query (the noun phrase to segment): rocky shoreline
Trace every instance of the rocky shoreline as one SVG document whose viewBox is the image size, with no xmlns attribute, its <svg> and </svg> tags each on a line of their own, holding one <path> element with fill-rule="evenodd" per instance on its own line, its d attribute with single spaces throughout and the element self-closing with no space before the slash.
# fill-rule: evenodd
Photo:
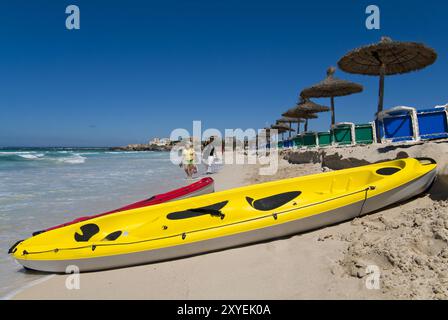
<svg viewBox="0 0 448 320">
<path fill-rule="evenodd" d="M 130 144 L 126 146 L 112 147 L 108 150 L 113 151 L 163 151 L 170 151 L 172 147 L 171 145 L 165 145 L 145 144 Z"/>
</svg>

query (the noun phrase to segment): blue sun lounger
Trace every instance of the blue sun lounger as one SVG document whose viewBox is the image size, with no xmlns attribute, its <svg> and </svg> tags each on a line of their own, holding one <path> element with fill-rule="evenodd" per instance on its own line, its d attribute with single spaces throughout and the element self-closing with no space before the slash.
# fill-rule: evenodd
<svg viewBox="0 0 448 320">
<path fill-rule="evenodd" d="M 411 107 L 399 106 L 378 113 L 376 123 L 382 142 L 394 142 L 417 141 L 419 140 L 419 133 L 417 119 L 417 113 L 415 109 Z"/>
<path fill-rule="evenodd" d="M 292 140 L 293 139 L 285 139 L 287 140 L 283 140 L 283 147 L 286 148 L 292 148 L 293 145 Z"/>
<path fill-rule="evenodd" d="M 417 110 L 417 115 L 419 130 L 420 137 L 422 140 L 439 139 L 448 138 L 448 105 L 443 106 L 437 106 L 433 108 L 429 109 Z"/>
</svg>

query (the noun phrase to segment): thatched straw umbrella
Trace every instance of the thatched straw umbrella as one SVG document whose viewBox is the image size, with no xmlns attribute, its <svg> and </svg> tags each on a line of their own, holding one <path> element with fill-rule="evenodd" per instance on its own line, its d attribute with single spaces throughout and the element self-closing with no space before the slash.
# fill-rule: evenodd
<svg viewBox="0 0 448 320">
<path fill-rule="evenodd" d="M 305 120 L 299 118 L 285 117 L 284 117 L 277 120 L 276 119 L 276 123 L 288 123 L 290 128 L 292 128 L 292 123 L 297 123 L 297 133 L 301 132 L 300 131 L 300 123 L 306 122 L 305 121 Z M 291 138 L 291 131 L 289 131 L 289 138 Z"/>
<path fill-rule="evenodd" d="M 322 81 L 310 87 L 303 90 L 300 94 L 301 97 L 306 98 L 312 98 L 331 97 L 331 126 L 333 127 L 335 123 L 335 118 L 334 97 L 340 96 L 344 96 L 352 94 L 361 92 L 363 90 L 363 86 L 359 84 L 334 77 L 334 74 L 336 70 L 333 66 L 327 69 L 327 77 Z"/>
<path fill-rule="evenodd" d="M 437 53 L 432 49 L 421 43 L 392 41 L 389 37 L 382 37 L 380 42 L 378 43 L 362 47 L 351 51 L 339 60 L 338 64 L 339 68 L 346 72 L 358 74 L 380 76 L 378 109 L 377 112 L 383 111 L 384 89 L 384 79 L 386 75 L 402 74 L 421 69 L 434 63 L 437 58 Z"/>
<path fill-rule="evenodd" d="M 288 131 L 288 132 L 295 131 L 295 130 L 288 126 L 284 124 L 276 124 L 271 126 L 271 129 L 275 129 L 278 130 L 278 133 L 282 134 L 282 141 L 284 138 L 284 133 Z"/>
<path fill-rule="evenodd" d="M 317 118 L 317 116 L 313 117 L 308 117 L 306 116 L 307 114 L 311 114 L 315 115 L 315 113 L 322 112 L 326 112 L 330 110 L 331 109 L 327 107 L 322 105 L 317 104 L 312 101 L 311 100 L 302 98 L 299 102 L 296 107 L 298 112 L 300 113 L 301 112 L 305 114 L 305 115 L 300 117 L 306 119 L 305 126 L 305 132 L 308 131 L 308 119 L 315 118 Z M 291 110 L 287 110 L 289 111 L 281 116 L 291 116 L 287 114 L 287 113 Z M 291 113 L 289 114 L 294 114 L 294 111 Z"/>
<path fill-rule="evenodd" d="M 295 107 L 290 109 L 284 113 L 283 112 L 282 116 L 289 117 L 293 117 L 303 119 L 305 119 L 305 133 L 308 129 L 308 119 L 315 119 L 319 117 L 315 114 L 311 112 L 304 111 L 297 106 Z"/>
<path fill-rule="evenodd" d="M 327 112 L 331 109 L 329 107 L 318 104 L 308 99 L 302 98 L 301 98 L 297 105 L 298 108 L 303 111 L 308 112 L 314 113 L 323 112 Z"/>
<path fill-rule="evenodd" d="M 276 121 L 275 125 L 271 126 L 271 128 L 275 127 L 279 130 L 285 131 L 295 131 L 292 127 L 285 123 L 281 121 L 277 120 Z"/>
</svg>

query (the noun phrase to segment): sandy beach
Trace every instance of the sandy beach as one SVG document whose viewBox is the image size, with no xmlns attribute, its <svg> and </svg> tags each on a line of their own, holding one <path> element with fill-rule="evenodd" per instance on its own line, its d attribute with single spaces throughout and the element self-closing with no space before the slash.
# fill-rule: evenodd
<svg viewBox="0 0 448 320">
<path fill-rule="evenodd" d="M 42 6 L 17 1 L 4 7 L 2 29 L 0 120 L 0 300 L 190 300 L 367 300 L 448 300 L 448 97 L 446 88 L 448 45 L 445 34 L 448 2 L 429 0 L 422 3 L 346 1 L 171 1 L 80 1 L 74 4 L 48 0 Z M 201 315 L 185 305 L 179 315 Z M 244 308 L 232 314 L 248 314 Z"/>
<path fill-rule="evenodd" d="M 336 225 L 310 232 L 263 243 L 171 261 L 120 269 L 81 274 L 80 290 L 67 290 L 65 284 L 68 275 L 54 275 L 15 294 L 12 299 L 448 299 L 448 200 L 447 188 L 448 164 L 448 142 L 444 142 L 394 146 L 372 146 L 324 149 L 327 155 L 338 153 L 341 158 L 368 159 L 372 162 L 383 159 L 395 159 L 400 152 L 405 152 L 409 156 L 421 156 L 432 157 L 438 161 L 439 177 L 429 193 L 378 212 Z M 258 176 L 259 165 L 227 165 L 214 176 L 217 191 L 239 186 L 332 170 L 323 166 L 321 162 L 314 163 L 292 164 L 282 158 L 289 153 L 281 153 L 278 172 L 272 176 Z M 373 264 L 380 269 L 380 288 L 370 290 L 365 283 L 369 277 L 365 269 Z"/>
</svg>

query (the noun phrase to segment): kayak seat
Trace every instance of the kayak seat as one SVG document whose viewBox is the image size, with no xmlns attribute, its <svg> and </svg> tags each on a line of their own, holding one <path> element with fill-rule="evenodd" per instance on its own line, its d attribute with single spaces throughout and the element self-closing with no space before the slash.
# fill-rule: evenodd
<svg viewBox="0 0 448 320">
<path fill-rule="evenodd" d="M 376 173 L 382 175 L 392 175 L 401 170 L 401 168 L 393 167 L 385 167 L 377 170 Z"/>
<path fill-rule="evenodd" d="M 102 241 L 113 241 L 119 238 L 122 233 L 122 231 L 117 231 L 113 232 L 107 235 Z"/>
<path fill-rule="evenodd" d="M 176 220 L 196 217 L 205 215 L 209 214 L 213 216 L 218 216 L 222 217 L 222 213 L 219 211 L 227 205 L 228 201 L 224 201 L 222 202 L 216 203 L 211 205 L 198 208 L 189 209 L 184 211 L 173 212 L 167 215 L 167 218 L 171 220 Z"/>
<path fill-rule="evenodd" d="M 75 241 L 80 242 L 86 242 L 96 234 L 98 233 L 100 229 L 99 229 L 98 225 L 94 224 L 87 224 L 80 227 L 82 234 L 79 234 L 77 231 L 74 235 Z"/>
<path fill-rule="evenodd" d="M 252 199 L 254 198 L 246 197 L 247 202 L 255 209 L 262 211 L 268 211 L 276 209 L 282 206 L 296 198 L 303 192 L 300 191 L 292 191 L 278 194 L 256 200 Z"/>
</svg>

